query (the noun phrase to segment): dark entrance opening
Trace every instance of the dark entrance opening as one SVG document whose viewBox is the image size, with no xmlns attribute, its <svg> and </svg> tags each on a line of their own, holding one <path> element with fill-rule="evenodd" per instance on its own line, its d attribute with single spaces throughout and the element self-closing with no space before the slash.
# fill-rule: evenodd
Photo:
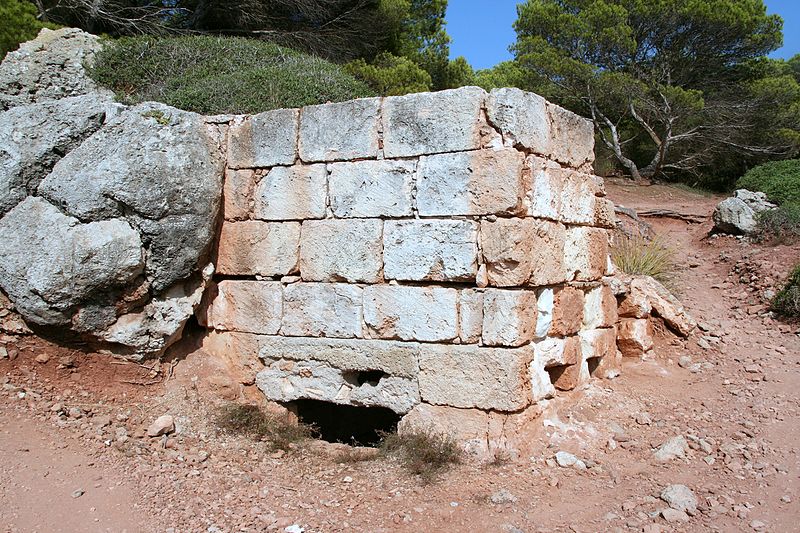
<svg viewBox="0 0 800 533">
<path fill-rule="evenodd" d="M 361 407 L 337 404 L 316 400 L 303 399 L 293 402 L 298 417 L 301 422 L 315 427 L 319 438 L 328 442 L 342 443 L 357 446 L 365 446 L 376 447 L 380 442 L 382 433 L 390 433 L 396 431 L 400 416 L 390 409 L 381 407 Z"/>
</svg>

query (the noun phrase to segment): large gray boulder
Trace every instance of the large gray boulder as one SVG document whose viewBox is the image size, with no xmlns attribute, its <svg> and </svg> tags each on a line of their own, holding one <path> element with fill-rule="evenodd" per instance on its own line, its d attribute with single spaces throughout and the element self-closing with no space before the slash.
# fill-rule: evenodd
<svg viewBox="0 0 800 533">
<path fill-rule="evenodd" d="M 115 110 L 116 106 L 107 97 L 97 94 L 88 94 L 55 101 L 14 107 L 0 114 L 0 217 L 6 213 L 29 195 L 34 194 L 39 184 L 62 156 L 75 148 L 101 127 L 107 115 Z"/>
<path fill-rule="evenodd" d="M 18 50 L 8 53 L 0 66 L 0 111 L 16 106 L 48 101 L 101 91 L 87 74 L 85 66 L 90 64 L 101 47 L 98 37 L 74 28 L 63 28 L 56 30 L 43 29 L 34 40 L 21 44 Z"/>
<path fill-rule="evenodd" d="M 753 192 L 743 189 L 735 191 L 734 196 L 724 200 L 717 205 L 712 215 L 714 230 L 718 232 L 739 235 L 748 235 L 754 233 L 757 228 L 757 213 L 775 208 L 775 204 L 768 202 L 765 194 L 760 192 Z"/>
</svg>

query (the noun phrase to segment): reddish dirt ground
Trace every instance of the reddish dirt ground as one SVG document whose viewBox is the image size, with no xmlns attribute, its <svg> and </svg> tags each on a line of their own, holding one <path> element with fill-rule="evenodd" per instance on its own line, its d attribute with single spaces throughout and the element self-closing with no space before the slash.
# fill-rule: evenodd
<svg viewBox="0 0 800 533">
<path fill-rule="evenodd" d="M 777 322 L 765 311 L 764 298 L 800 259 L 800 246 L 759 246 L 731 237 L 707 238 L 711 219 L 697 225 L 670 218 L 646 219 L 675 246 L 681 265 L 676 282 L 682 301 L 706 330 L 684 342 L 663 332 L 652 360 L 626 362 L 623 375 L 612 381 L 594 381 L 549 406 L 525 456 L 488 465 L 460 464 L 427 486 L 389 459 L 343 462 L 340 446 L 312 442 L 283 454 L 244 438 L 218 435 L 210 421 L 220 399 L 253 395 L 253 389 L 225 377 L 224 368 L 199 351 L 153 370 L 99 355 L 81 354 L 34 338 L 6 339 L 14 360 L 0 360 L 0 522 L 7 531 L 71 532 L 78 531 L 292 531 L 293 524 L 307 532 L 356 531 L 596 532 L 602 531 L 800 531 L 800 458 L 800 325 Z M 637 187 L 624 182 L 608 182 L 609 196 L 617 203 L 640 210 L 665 207 L 687 214 L 708 216 L 719 199 L 665 186 Z M 658 497 L 665 485 L 685 483 L 699 499 L 699 511 L 687 522 L 669 523 L 657 514 L 667 506 Z M 685 457 L 663 464 L 654 461 L 653 450 L 678 434 L 688 439 L 692 448 Z M 146 438 L 142 429 L 164 412 L 175 415 L 178 432 L 173 438 Z M 588 469 L 561 468 L 552 462 L 555 452 L 569 451 L 586 462 Z M 693 372 L 677 364 L 682 355 L 701 365 Z"/>
</svg>

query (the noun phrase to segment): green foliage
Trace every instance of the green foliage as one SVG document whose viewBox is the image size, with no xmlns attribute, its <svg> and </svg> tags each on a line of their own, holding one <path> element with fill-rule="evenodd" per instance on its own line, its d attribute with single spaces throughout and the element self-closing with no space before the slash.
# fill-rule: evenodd
<svg viewBox="0 0 800 533">
<path fill-rule="evenodd" d="M 215 418 L 216 426 L 223 432 L 235 435 L 245 435 L 255 440 L 268 442 L 272 448 L 286 450 L 290 449 L 292 445 L 312 437 L 314 432 L 312 427 L 299 423 L 293 424 L 286 420 L 264 412 L 257 406 L 231 403 L 225 405 L 220 409 Z"/>
<path fill-rule="evenodd" d="M 677 267 L 675 260 L 675 249 L 668 245 L 663 237 L 657 236 L 651 240 L 638 236 L 631 237 L 618 234 L 611 252 L 612 261 L 622 272 L 632 275 L 644 275 L 652 277 L 671 290 L 676 288 L 674 284 Z"/>
<path fill-rule="evenodd" d="M 207 114 L 225 113 L 252 114 L 272 109 L 299 107 L 312 104 L 343 101 L 375 94 L 366 84 L 356 79 L 341 67 L 330 62 L 267 42 L 244 39 L 202 36 L 182 37 L 160 37 L 144 36 L 110 41 L 98 55 L 90 74 L 100 84 L 114 90 L 121 102 L 132 103 L 153 100 L 187 110 Z"/>
<path fill-rule="evenodd" d="M 402 465 L 413 475 L 419 475 L 426 484 L 435 480 L 437 476 L 447 470 L 451 465 L 459 463 L 462 457 L 462 452 L 458 444 L 451 436 L 437 432 L 432 429 L 416 429 L 409 432 L 389 434 L 385 436 L 381 444 L 381 450 L 383 454 L 395 456 L 400 460 Z"/>
<path fill-rule="evenodd" d="M 15 50 L 20 43 L 33 39 L 43 27 L 54 27 L 41 23 L 36 17 L 37 11 L 34 5 L 24 0 L 0 0 L 0 44 L 0 60 L 5 56 L 7 52 Z"/>
<path fill-rule="evenodd" d="M 790 275 L 784 288 L 776 295 L 771 304 L 771 309 L 779 315 L 789 318 L 800 319 L 800 263 L 794 269 Z"/>
<path fill-rule="evenodd" d="M 514 61 L 504 61 L 489 69 L 478 70 L 475 74 L 475 84 L 483 88 L 488 91 L 497 88 L 509 87 L 530 88 L 526 81 L 525 71 Z"/>
<path fill-rule="evenodd" d="M 373 62 L 368 64 L 363 58 L 346 64 L 345 69 L 354 76 L 368 84 L 375 92 L 383 96 L 402 95 L 410 93 L 430 91 L 432 82 L 430 75 L 419 66 L 408 58 L 395 56 L 387 52 L 377 56 Z"/>
<path fill-rule="evenodd" d="M 757 226 L 756 231 L 754 236 L 756 240 L 770 242 L 774 244 L 797 242 L 800 238 L 800 203 L 789 203 L 781 206 L 776 209 L 764 211 L 758 214 Z"/>
<path fill-rule="evenodd" d="M 800 159 L 768 162 L 752 169 L 739 179 L 736 186 L 745 189 L 764 192 L 771 201 L 780 204 L 786 204 L 791 203 L 800 204 Z"/>
<path fill-rule="evenodd" d="M 474 85 L 476 80 L 475 72 L 471 66 L 463 56 L 459 56 L 454 60 L 449 61 L 445 73 L 445 80 L 443 88 L 447 89 L 460 87 Z"/>
</svg>

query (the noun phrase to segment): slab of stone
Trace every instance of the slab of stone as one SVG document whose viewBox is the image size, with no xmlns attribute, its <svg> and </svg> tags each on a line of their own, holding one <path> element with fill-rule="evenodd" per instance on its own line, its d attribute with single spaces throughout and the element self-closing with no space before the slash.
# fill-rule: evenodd
<svg viewBox="0 0 800 533">
<path fill-rule="evenodd" d="M 555 288 L 549 287 L 538 290 L 537 295 L 537 319 L 535 335 L 535 339 L 544 339 L 548 334 L 552 326 L 555 303 Z"/>
<path fill-rule="evenodd" d="M 537 341 L 531 344 L 534 351 L 534 359 L 545 369 L 558 366 L 573 365 L 580 361 L 581 353 L 581 343 L 579 337 L 575 336 L 564 338 L 550 337 Z"/>
<path fill-rule="evenodd" d="M 595 198 L 595 206 L 594 225 L 600 227 L 610 229 L 614 229 L 617 223 L 617 219 L 615 211 L 615 206 L 612 200 L 604 198 Z"/>
<path fill-rule="evenodd" d="M 321 162 L 376 158 L 379 151 L 379 129 L 381 98 L 367 98 L 338 103 L 331 103 L 304 107 L 301 111 L 299 145 L 300 158 L 305 162 Z"/>
<path fill-rule="evenodd" d="M 459 290 L 459 338 L 462 343 L 467 344 L 475 344 L 480 342 L 483 324 L 483 292 L 472 289 Z"/>
<path fill-rule="evenodd" d="M 535 338 L 537 318 L 537 300 L 535 291 L 519 290 L 487 289 L 484 294 L 484 311 L 483 316 L 482 339 L 483 344 L 487 346 L 499 346 L 516 347 L 527 343 Z"/>
<path fill-rule="evenodd" d="M 319 219 L 325 217 L 327 197 L 327 171 L 325 165 L 321 164 L 313 165 L 297 165 L 289 167 L 274 167 L 261 179 L 256 188 L 254 200 L 254 218 L 269 221 Z"/>
<path fill-rule="evenodd" d="M 573 287 L 565 286 L 554 290 L 554 303 L 552 323 L 549 334 L 553 336 L 561 337 L 571 335 L 576 333 L 581 329 L 583 321 L 584 297 L 583 291 Z"/>
<path fill-rule="evenodd" d="M 383 377 L 377 382 L 358 383 L 354 373 L 335 368 L 323 362 L 312 360 L 298 361 L 279 359 L 277 360 L 265 360 L 267 366 L 256 376 L 256 384 L 269 400 L 281 402 L 309 399 L 330 402 L 338 404 L 368 407 L 383 407 L 388 408 L 399 414 L 405 414 L 420 402 L 418 385 L 415 380 L 392 376 Z"/>
<path fill-rule="evenodd" d="M 483 261 L 486 266 L 489 284 L 498 287 L 509 287 L 525 285 L 529 281 L 533 267 L 534 256 L 532 248 L 536 237 L 536 222 L 529 218 L 498 218 L 494 220 L 482 220 L 480 230 L 481 248 L 483 255 Z"/>
<path fill-rule="evenodd" d="M 473 150 L 481 147 L 481 111 L 486 95 L 485 91 L 478 87 L 465 87 L 458 89 L 448 90 L 431 93 L 420 93 L 384 98 L 383 110 L 384 153 L 387 158 L 410 157 L 428 154 Z"/>
<path fill-rule="evenodd" d="M 513 149 L 503 149 L 441 154 L 421 158 L 417 178 L 417 205 L 420 216 L 512 215 L 521 214 L 527 210 L 524 200 L 528 190 L 528 185 L 523 169 L 525 158 L 523 154 Z"/>
<path fill-rule="evenodd" d="M 282 285 L 278 282 L 234 280 L 223 280 L 216 285 L 216 289 L 211 289 L 216 293 L 206 311 L 206 322 L 210 328 L 225 331 L 232 331 L 270 335 L 277 334 L 281 326 L 282 310 Z"/>
<path fill-rule="evenodd" d="M 583 315 L 583 329 L 591 329 L 613 327 L 616 323 L 618 318 L 617 309 L 617 301 L 610 286 L 604 284 L 588 290 L 585 294 L 585 301 Z"/>
<path fill-rule="evenodd" d="M 535 156 L 529 156 L 526 162 L 530 175 L 531 187 L 526 200 L 528 205 L 528 216 L 547 219 L 556 221 L 560 219 L 562 190 L 564 186 L 561 167 L 555 162 Z"/>
<path fill-rule="evenodd" d="M 224 208 L 224 220 L 246 220 L 250 218 L 253 212 L 254 200 L 254 195 L 256 183 L 255 174 L 253 170 L 235 170 L 227 169 L 225 173 L 225 180 L 223 188 Z"/>
<path fill-rule="evenodd" d="M 318 281 L 358 283 L 377 283 L 382 281 L 383 254 L 383 221 L 378 219 L 354 219 L 344 220 L 331 219 L 305 221 L 302 225 L 300 244 L 300 274 L 304 281 Z"/>
<path fill-rule="evenodd" d="M 299 222 L 280 222 L 241 221 L 222 223 L 217 253 L 217 271 L 223 275 L 246 276 L 263 276 L 268 277 L 289 275 L 297 271 L 298 265 L 301 226 Z"/>
<path fill-rule="evenodd" d="M 553 159 L 576 169 L 590 165 L 594 160 L 594 127 L 591 121 L 551 103 L 547 103 L 552 126 L 552 136 L 551 155 Z"/>
<path fill-rule="evenodd" d="M 516 88 L 503 88 L 491 90 L 487 102 L 488 121 L 501 132 L 506 143 L 512 146 L 519 146 L 545 156 L 549 155 L 551 146 L 551 129 L 546 100 L 537 94 L 526 92 Z"/>
<path fill-rule="evenodd" d="M 570 170 L 551 170 L 562 183 L 561 190 L 560 213 L 560 221 L 569 224 L 593 225 L 596 219 L 597 203 L 596 193 L 597 189 L 593 176 Z"/>
<path fill-rule="evenodd" d="M 353 338 L 362 338 L 362 290 L 359 286 L 337 283 L 294 283 L 284 287 L 284 307 L 281 334 L 288 336 L 315 337 Z"/>
<path fill-rule="evenodd" d="M 556 391 L 555 386 L 553 385 L 549 371 L 544 368 L 541 360 L 533 358 L 528 365 L 528 370 L 530 382 L 530 398 L 532 402 L 538 402 L 542 400 L 554 398 Z"/>
<path fill-rule="evenodd" d="M 581 350 L 584 360 L 609 357 L 613 358 L 617 350 L 617 329 L 613 328 L 602 328 L 583 330 L 579 333 L 581 344 Z"/>
<path fill-rule="evenodd" d="M 378 161 L 362 161 L 331 164 L 329 182 L 331 207 L 334 215 L 339 218 L 378 217 L 402 217 L 412 215 L 412 192 L 416 161 L 404 161 L 380 160 Z"/>
<path fill-rule="evenodd" d="M 228 146 L 228 166 L 235 169 L 248 168 L 265 168 L 280 165 L 293 165 L 297 156 L 297 138 L 299 114 L 298 109 L 278 109 L 257 114 L 251 117 L 237 120 L 229 129 Z"/>
<path fill-rule="evenodd" d="M 597 281 L 604 275 L 609 259 L 608 232 L 604 229 L 581 226 L 567 227 L 564 248 L 564 263 L 568 268 L 567 276 L 568 280 L 583 281 Z"/>
<path fill-rule="evenodd" d="M 532 266 L 531 274 L 528 284 L 535 287 L 563 283 L 568 277 L 568 262 L 565 257 L 567 231 L 562 224 L 545 220 L 533 219 L 533 242 L 531 246 L 532 254 L 531 262 Z"/>
<path fill-rule="evenodd" d="M 477 224 L 471 221 L 451 220 L 387 220 L 384 225 L 384 274 L 386 279 L 414 281 L 468 281 L 475 280 L 478 266 Z"/>
<path fill-rule="evenodd" d="M 484 348 L 469 345 L 430 345 L 421 350 L 419 384 L 422 401 L 432 404 L 464 408 L 474 408 L 507 412 L 522 410 L 531 403 L 530 383 L 527 367 L 530 361 L 530 351 L 525 349 Z"/>
<path fill-rule="evenodd" d="M 429 342 L 453 341 L 458 335 L 458 290 L 449 288 L 384 285 L 374 285 L 365 288 L 363 295 L 365 323 L 371 336 L 379 338 Z"/>
<path fill-rule="evenodd" d="M 644 318 L 642 319 L 622 319 L 617 326 L 617 345 L 624 357 L 631 357 L 640 358 L 654 346 L 653 333 L 654 335 L 652 324 L 649 319 Z"/>
</svg>

